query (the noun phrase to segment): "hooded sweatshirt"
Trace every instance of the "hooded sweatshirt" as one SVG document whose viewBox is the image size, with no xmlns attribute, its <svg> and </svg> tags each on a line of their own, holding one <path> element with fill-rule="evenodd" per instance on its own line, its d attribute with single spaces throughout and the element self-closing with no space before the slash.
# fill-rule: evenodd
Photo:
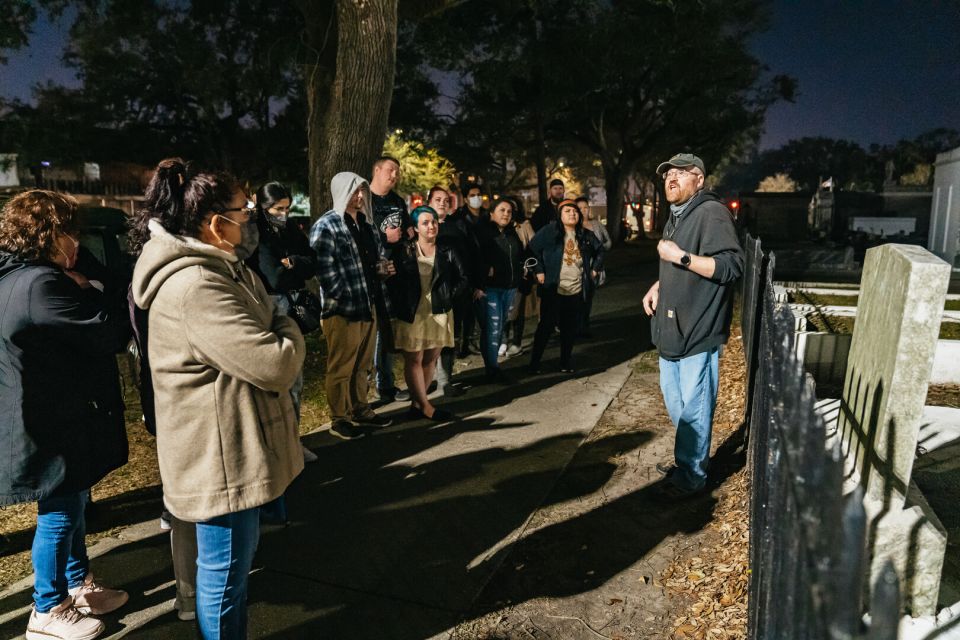
<svg viewBox="0 0 960 640">
<path fill-rule="evenodd" d="M 728 209 L 713 193 L 702 191 L 696 194 L 678 214 L 671 214 L 663 233 L 663 238 L 672 240 L 682 249 L 694 255 L 712 257 L 716 263 L 712 278 L 705 278 L 672 262 L 659 261 L 660 296 L 651 323 L 652 339 L 662 358 L 676 360 L 708 351 L 726 342 L 731 321 L 733 285 L 742 273 L 744 256 Z"/>
<path fill-rule="evenodd" d="M 150 221 L 151 239 L 145 244 L 134 271 L 132 286 L 134 302 L 149 314 L 148 350 L 155 398 L 158 455 L 165 504 L 175 517 L 188 521 L 200 521 L 262 505 L 280 496 L 304 466 L 289 390 L 303 365 L 305 349 L 302 335 L 292 319 L 278 314 L 262 283 L 237 257 L 193 238 L 171 235 L 157 221 Z"/>
<path fill-rule="evenodd" d="M 372 319 L 374 309 L 380 308 L 385 316 L 389 314 L 389 303 L 381 280 L 372 269 L 365 269 L 361 253 L 368 253 L 368 261 L 374 264 L 385 256 L 379 235 L 371 224 L 370 187 L 365 179 L 354 173 L 343 172 L 335 175 L 331 181 L 331 190 L 334 207 L 317 220 L 310 231 L 310 243 L 317 254 L 317 276 L 320 283 L 323 302 L 323 318 L 338 315 L 352 321 L 368 321 Z M 357 214 L 357 230 L 361 242 L 358 246 L 347 221 L 346 207 L 357 188 L 364 190 L 363 211 Z"/>
</svg>

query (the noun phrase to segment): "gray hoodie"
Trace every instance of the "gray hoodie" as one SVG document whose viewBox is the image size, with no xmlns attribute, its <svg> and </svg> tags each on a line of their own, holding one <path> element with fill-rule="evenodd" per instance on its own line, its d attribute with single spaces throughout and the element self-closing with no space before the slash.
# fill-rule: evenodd
<svg viewBox="0 0 960 640">
<path fill-rule="evenodd" d="M 375 296 L 382 296 L 386 310 L 389 315 L 389 303 L 381 281 L 374 275 L 364 273 L 360 252 L 345 220 L 346 206 L 357 189 L 362 189 L 364 194 L 363 211 L 367 223 L 359 225 L 361 233 L 368 233 L 377 256 L 383 258 L 384 254 L 379 235 L 371 225 L 371 209 L 369 185 L 365 179 L 353 173 L 343 172 L 334 176 L 330 183 L 334 207 L 318 219 L 311 229 L 309 242 L 317 254 L 317 276 L 320 283 L 324 307 L 323 318 L 338 315 L 352 321 L 368 321 L 372 319 L 376 308 Z"/>
<path fill-rule="evenodd" d="M 135 303 L 149 314 L 148 350 L 155 396 L 158 456 L 166 506 L 178 519 L 198 521 L 259 506 L 279 497 L 303 467 L 296 420 L 289 391 L 302 366 L 305 352 L 303 337 L 292 319 L 274 314 L 274 307 L 261 282 L 235 256 L 195 239 L 171 235 L 156 221 L 150 223 L 151 236 L 135 266 L 132 288 Z"/>
</svg>

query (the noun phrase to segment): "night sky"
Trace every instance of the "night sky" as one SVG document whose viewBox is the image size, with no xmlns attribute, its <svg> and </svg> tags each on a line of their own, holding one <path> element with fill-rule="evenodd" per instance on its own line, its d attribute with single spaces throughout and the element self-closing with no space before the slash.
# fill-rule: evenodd
<svg viewBox="0 0 960 640">
<path fill-rule="evenodd" d="M 895 142 L 937 127 L 960 129 L 960 2 L 956 0 L 803 0 L 774 0 L 771 29 L 750 42 L 753 53 L 776 73 L 786 73 L 798 79 L 800 95 L 795 104 L 778 104 L 769 110 L 762 148 L 776 147 L 793 138 L 815 135 L 851 139 L 862 144 Z M 63 68 L 59 60 L 72 17 L 69 13 L 56 24 L 40 18 L 28 49 L 10 53 L 10 64 L 0 68 L 0 95 L 29 99 L 32 84 L 50 79 L 60 83 L 77 84 L 72 72 Z"/>
</svg>

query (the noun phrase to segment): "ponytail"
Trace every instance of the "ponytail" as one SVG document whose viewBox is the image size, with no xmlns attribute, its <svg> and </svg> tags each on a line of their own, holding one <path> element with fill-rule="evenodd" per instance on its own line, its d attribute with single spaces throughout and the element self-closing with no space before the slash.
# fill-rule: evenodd
<svg viewBox="0 0 960 640">
<path fill-rule="evenodd" d="M 226 208 L 239 184 L 233 176 L 224 172 L 209 173 L 196 171 L 192 164 L 176 156 L 160 161 L 145 191 L 145 198 L 132 223 L 129 235 L 131 248 L 135 255 L 139 255 L 144 245 L 150 238 L 149 225 L 150 220 L 157 220 L 170 234 L 197 237 L 205 215 L 211 211 Z"/>
</svg>

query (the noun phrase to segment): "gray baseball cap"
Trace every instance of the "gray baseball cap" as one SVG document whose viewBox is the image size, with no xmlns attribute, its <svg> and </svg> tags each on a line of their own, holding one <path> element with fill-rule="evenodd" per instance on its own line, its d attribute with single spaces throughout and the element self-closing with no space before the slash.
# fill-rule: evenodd
<svg viewBox="0 0 960 640">
<path fill-rule="evenodd" d="M 693 166 L 698 168 L 702 173 L 706 174 L 704 163 L 698 156 L 688 153 L 679 153 L 659 165 L 656 171 L 657 175 L 662 175 L 671 167 L 686 167 Z"/>
</svg>

